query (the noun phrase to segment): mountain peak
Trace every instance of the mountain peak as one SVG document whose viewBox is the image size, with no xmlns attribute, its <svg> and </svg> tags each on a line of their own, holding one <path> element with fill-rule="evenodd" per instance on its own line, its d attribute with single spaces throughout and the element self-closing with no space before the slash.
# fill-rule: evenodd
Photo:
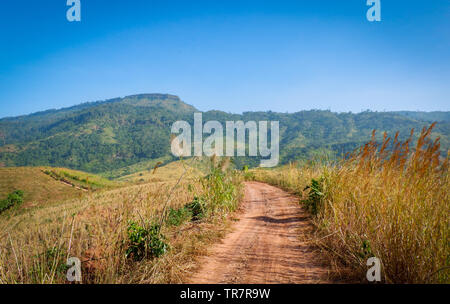
<svg viewBox="0 0 450 304">
<path fill-rule="evenodd" d="M 183 102 L 178 96 L 169 94 L 152 93 L 150 94 L 139 94 L 127 96 L 120 99 L 115 99 L 114 101 L 129 105 L 145 107 L 159 107 L 164 108 L 175 111 L 192 112 L 197 111 L 196 108 Z"/>
<path fill-rule="evenodd" d="M 122 99 L 138 99 L 157 100 L 170 100 L 181 101 L 181 100 L 178 96 L 169 94 L 155 93 L 146 93 L 142 94 L 137 94 L 126 96 Z"/>
</svg>

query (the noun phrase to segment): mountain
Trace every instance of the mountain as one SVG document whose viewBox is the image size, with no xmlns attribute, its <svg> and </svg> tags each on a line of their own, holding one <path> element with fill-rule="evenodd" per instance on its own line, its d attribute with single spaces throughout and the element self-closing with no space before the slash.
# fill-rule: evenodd
<svg viewBox="0 0 450 304">
<path fill-rule="evenodd" d="M 178 120 L 185 120 L 192 123 L 194 112 L 199 112 L 196 108 L 181 101 L 179 97 L 167 94 L 141 94 L 101 101 L 86 103 L 63 109 L 46 111 L 24 116 L 0 119 L 0 166 L 51 166 L 66 167 L 96 173 L 120 172 L 133 173 L 120 168 L 141 168 L 139 164 L 152 165 L 158 160 L 169 161 L 174 159 L 170 153 L 170 130 L 172 123 Z M 280 146 L 281 162 L 310 158 L 318 154 L 339 155 L 352 150 L 368 140 L 373 129 L 378 129 L 379 139 L 385 130 L 390 136 L 399 130 L 401 138 L 407 138 L 412 128 L 418 132 L 432 121 L 433 115 L 426 112 L 389 112 L 335 113 L 328 111 L 313 110 L 294 113 L 256 112 L 246 112 L 242 114 L 233 114 L 220 111 L 203 112 L 203 120 L 217 120 L 221 122 L 241 120 L 245 121 L 276 120 L 280 122 Z M 440 121 L 433 132 L 434 136 L 440 136 L 443 154 L 450 148 L 450 127 L 449 112 L 439 112 Z M 236 159 L 237 164 L 247 163 L 257 165 L 258 159 Z"/>
<path fill-rule="evenodd" d="M 85 104 L 59 110 L 52 110 L 14 118 L 7 118 L 0 120 L 0 129 L 4 137 L 3 144 L 0 148 L 0 161 L 8 166 L 15 165 L 53 165 L 80 169 L 91 172 L 101 172 L 111 169 L 127 166 L 145 159 L 157 158 L 169 154 L 169 147 L 170 125 L 176 120 L 189 118 L 196 109 L 182 102 L 178 97 L 165 94 L 144 94 Z"/>
</svg>

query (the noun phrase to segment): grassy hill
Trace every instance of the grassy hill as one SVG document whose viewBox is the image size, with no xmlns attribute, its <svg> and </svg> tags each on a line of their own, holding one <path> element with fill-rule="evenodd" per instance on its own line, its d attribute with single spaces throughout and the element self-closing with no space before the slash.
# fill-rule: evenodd
<svg viewBox="0 0 450 304">
<path fill-rule="evenodd" d="M 0 168 L 0 199 L 4 198 L 10 193 L 16 190 L 22 190 L 24 193 L 24 207 L 36 206 L 48 203 L 59 202 L 74 198 L 78 198 L 89 192 L 102 189 L 110 189 L 126 185 L 124 182 L 111 181 L 96 175 L 74 170 L 63 168 L 39 167 L 16 167 L 12 168 Z"/>
<path fill-rule="evenodd" d="M 65 168 L 43 167 L 22 167 L 0 168 L 0 199 L 4 198 L 10 193 L 16 190 L 20 190 L 24 191 L 24 199 L 25 207 L 40 206 L 46 203 L 61 202 L 75 198 L 79 198 L 88 193 L 100 190 L 110 190 L 138 184 L 161 182 L 170 183 L 176 181 L 184 173 L 183 180 L 191 180 L 204 175 L 204 164 L 200 161 L 191 159 L 186 161 L 177 161 L 166 164 L 160 162 L 144 170 L 131 174 L 122 177 L 113 181 L 95 174 Z"/>
<path fill-rule="evenodd" d="M 81 189 L 74 187 L 69 184 L 61 182 L 43 172 L 44 168 L 19 167 L 17 168 L 0 168 L 0 198 L 3 199 L 10 193 L 16 190 L 20 190 L 24 191 L 24 206 L 29 206 L 40 205 L 44 203 L 62 201 L 72 198 L 78 197 L 84 194 Z"/>
</svg>

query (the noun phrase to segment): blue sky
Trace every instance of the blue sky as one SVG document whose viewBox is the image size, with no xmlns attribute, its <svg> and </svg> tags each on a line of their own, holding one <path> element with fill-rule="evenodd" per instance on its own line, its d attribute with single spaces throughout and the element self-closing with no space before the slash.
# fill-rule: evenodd
<svg viewBox="0 0 450 304">
<path fill-rule="evenodd" d="M 201 110 L 215 109 L 238 113 L 245 111 L 265 110 L 292 112 L 307 109 L 327 109 L 340 112 L 370 110 L 450 110 L 450 0 L 419 1 L 382 0 L 382 22 L 372 24 L 366 20 L 366 0 L 253 1 L 215 0 L 206 1 L 82 0 L 82 21 L 71 23 L 66 20 L 66 0 L 44 0 L 26 1 L 2 0 L 0 6 L 0 117 L 21 115 L 52 108 L 59 108 L 81 103 L 140 93 L 173 93 Z"/>
</svg>

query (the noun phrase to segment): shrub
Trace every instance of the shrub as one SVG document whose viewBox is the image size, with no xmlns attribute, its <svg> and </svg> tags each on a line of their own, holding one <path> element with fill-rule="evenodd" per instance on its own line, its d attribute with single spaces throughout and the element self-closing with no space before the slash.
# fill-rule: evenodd
<svg viewBox="0 0 450 304">
<path fill-rule="evenodd" d="M 308 199 L 302 200 L 302 202 L 309 211 L 314 215 L 316 215 L 319 211 L 324 194 L 323 193 L 323 178 L 319 178 L 321 179 L 313 179 L 311 180 L 311 184 L 304 188 L 304 191 L 309 189 Z"/>
<path fill-rule="evenodd" d="M 167 224 L 170 226 L 178 226 L 182 224 L 184 222 L 191 219 L 192 217 L 192 213 L 190 209 L 185 206 L 181 208 L 177 209 L 170 208 L 167 220 Z"/>
<path fill-rule="evenodd" d="M 23 203 L 23 200 L 24 192 L 20 190 L 13 191 L 15 192 L 10 193 L 6 199 L 0 201 L 0 213 L 14 206 L 17 206 Z"/>
<path fill-rule="evenodd" d="M 223 211 L 230 212 L 234 211 L 237 207 L 238 200 L 237 195 L 238 190 L 236 189 L 234 172 L 228 171 L 224 171 L 220 166 L 217 168 L 212 168 L 210 174 L 206 176 L 203 180 L 203 187 L 205 191 L 204 198 L 208 205 L 208 209 L 209 209 L 214 213 L 218 211 Z"/>
<path fill-rule="evenodd" d="M 187 204 L 186 204 L 184 208 L 190 213 L 193 220 L 199 220 L 206 216 L 206 205 L 204 201 L 201 197 L 196 196 L 192 202 Z"/>
<path fill-rule="evenodd" d="M 164 254 L 167 250 L 168 246 L 165 242 L 165 237 L 161 234 L 160 229 L 160 225 L 154 223 L 141 226 L 137 223 L 130 220 L 127 231 L 128 235 L 128 247 L 126 253 L 127 258 L 132 258 L 137 261 L 141 260 L 145 258 L 153 258 L 158 257 Z"/>
</svg>

